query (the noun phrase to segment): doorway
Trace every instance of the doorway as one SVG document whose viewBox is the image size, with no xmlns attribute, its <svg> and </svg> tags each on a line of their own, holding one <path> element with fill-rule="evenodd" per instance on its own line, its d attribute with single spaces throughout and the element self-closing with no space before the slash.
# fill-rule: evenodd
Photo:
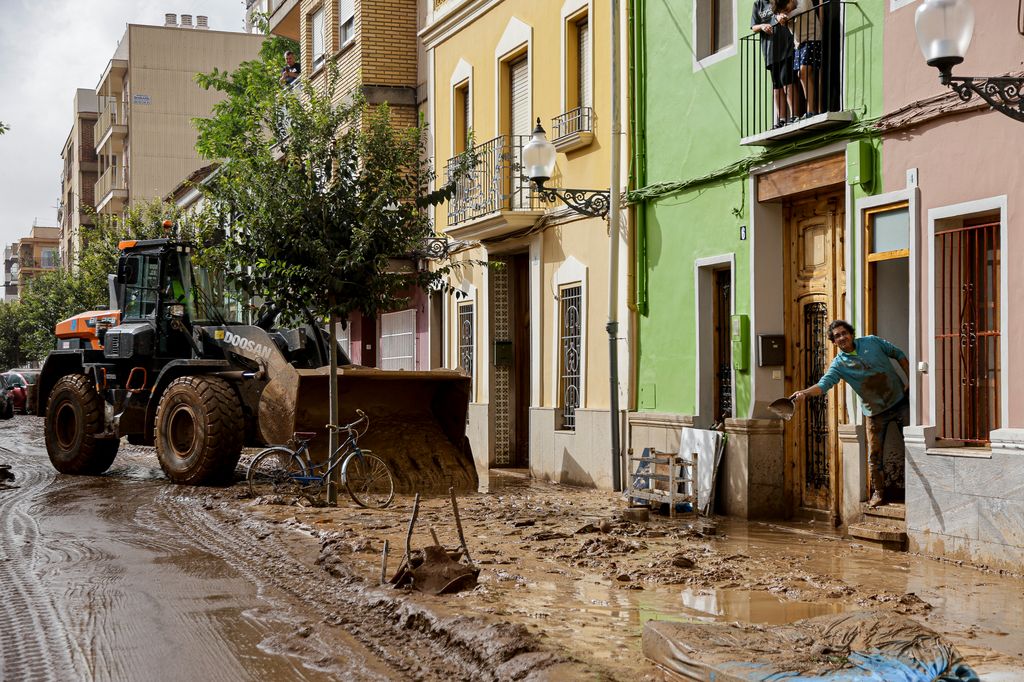
<svg viewBox="0 0 1024 682">
<path fill-rule="evenodd" d="M 846 281 L 843 232 L 844 224 L 843 195 L 839 192 L 811 198 L 789 200 L 784 205 L 786 232 L 786 253 L 784 259 L 784 279 L 786 291 L 785 325 L 788 342 L 787 362 L 788 392 L 805 388 L 817 382 L 827 369 L 836 352 L 827 338 L 827 326 L 831 320 L 843 317 L 846 306 Z M 794 472 L 793 488 L 794 500 L 799 509 L 822 512 L 836 511 L 838 502 L 839 446 L 838 425 L 846 421 L 845 390 L 840 386 L 823 396 L 807 400 L 786 427 L 786 454 L 789 471 Z"/>
<path fill-rule="evenodd" d="M 714 425 L 724 425 L 725 419 L 733 417 L 733 394 L 731 332 L 730 324 L 732 308 L 732 276 L 731 269 L 714 270 L 714 354 L 715 360 L 714 375 L 715 379 L 714 392 Z"/>
<path fill-rule="evenodd" d="M 530 344 L 531 334 L 528 255 L 524 253 L 495 258 L 503 264 L 494 270 L 492 280 L 494 392 L 493 396 L 495 443 L 494 464 L 499 467 L 529 468 L 529 418 L 531 350 Z"/>
</svg>

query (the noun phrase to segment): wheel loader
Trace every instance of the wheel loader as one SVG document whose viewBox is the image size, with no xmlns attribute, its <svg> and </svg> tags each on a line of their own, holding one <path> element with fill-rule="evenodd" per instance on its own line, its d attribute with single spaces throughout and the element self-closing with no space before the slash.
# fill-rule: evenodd
<svg viewBox="0 0 1024 682">
<path fill-rule="evenodd" d="M 94 315 L 91 335 L 65 321 L 58 325 L 57 349 L 48 354 L 39 378 L 37 400 L 45 415 L 45 442 L 52 465 L 64 474 L 96 475 L 105 472 L 114 462 L 122 437 L 135 444 L 154 445 L 162 470 L 175 484 L 214 485 L 231 483 L 243 447 L 286 443 L 295 431 L 318 432 L 311 444 L 315 459 L 327 459 L 328 390 L 332 379 L 339 385 L 340 424 L 354 420 L 356 408 L 368 413 L 371 427 L 360 443 L 387 461 L 401 492 L 446 492 L 450 485 L 461 491 L 476 491 L 478 478 L 465 434 L 471 379 L 452 370 L 388 371 L 352 365 L 340 347 L 337 375 L 329 375 L 329 336 L 307 311 L 305 325 L 276 329 L 277 309 L 266 304 L 253 324 L 242 323 L 246 307 L 232 303 L 223 284 L 205 268 L 192 266 L 190 244 L 172 238 L 121 242 L 116 274 L 110 275 L 111 304 L 109 314 Z"/>
</svg>

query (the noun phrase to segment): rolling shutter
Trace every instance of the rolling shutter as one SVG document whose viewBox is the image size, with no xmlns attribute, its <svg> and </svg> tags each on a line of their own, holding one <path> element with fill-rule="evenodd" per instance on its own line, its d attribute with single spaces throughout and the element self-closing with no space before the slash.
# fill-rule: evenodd
<svg viewBox="0 0 1024 682">
<path fill-rule="evenodd" d="M 591 54 L 589 20 L 585 18 L 577 24 L 578 34 L 578 107 L 591 107 L 591 84 L 590 79 L 591 65 Z"/>
<path fill-rule="evenodd" d="M 515 135 L 529 136 L 532 130 L 529 106 L 529 59 L 525 57 L 510 65 L 510 82 L 511 104 L 510 120 L 511 126 L 510 134 Z"/>
<path fill-rule="evenodd" d="M 415 370 L 415 341 L 416 309 L 410 309 L 404 311 L 381 314 L 380 368 L 387 370 Z"/>
</svg>

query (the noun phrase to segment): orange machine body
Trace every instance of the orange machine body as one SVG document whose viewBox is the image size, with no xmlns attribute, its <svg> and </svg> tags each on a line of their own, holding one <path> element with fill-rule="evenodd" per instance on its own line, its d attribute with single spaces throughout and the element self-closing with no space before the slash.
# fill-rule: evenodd
<svg viewBox="0 0 1024 682">
<path fill-rule="evenodd" d="M 55 330 L 59 348 L 61 340 L 82 339 L 83 344 L 87 342 L 92 350 L 102 350 L 103 347 L 99 340 L 97 333 L 98 328 L 117 326 L 120 321 L 120 311 L 102 310 L 95 310 L 81 313 L 58 323 Z"/>
</svg>

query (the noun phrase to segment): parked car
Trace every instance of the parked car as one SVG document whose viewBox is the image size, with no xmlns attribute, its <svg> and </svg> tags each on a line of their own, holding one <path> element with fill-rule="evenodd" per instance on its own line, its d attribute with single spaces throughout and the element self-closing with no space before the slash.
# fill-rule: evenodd
<svg viewBox="0 0 1024 682">
<path fill-rule="evenodd" d="M 11 394 L 14 409 L 24 414 L 28 414 L 34 411 L 36 383 L 39 375 L 39 370 L 29 369 L 13 369 L 1 375 L 11 387 Z"/>
<path fill-rule="evenodd" d="M 5 375 L 0 375 L 0 419 L 11 419 L 14 415 L 14 408 L 12 392 L 14 388 Z"/>
</svg>

